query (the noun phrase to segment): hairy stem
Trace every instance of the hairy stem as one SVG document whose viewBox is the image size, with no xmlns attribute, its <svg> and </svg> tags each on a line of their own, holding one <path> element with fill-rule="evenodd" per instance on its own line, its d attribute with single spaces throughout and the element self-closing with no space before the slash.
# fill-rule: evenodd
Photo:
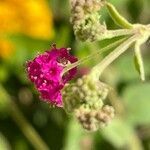
<svg viewBox="0 0 150 150">
<path fill-rule="evenodd" d="M 112 48 L 113 48 L 124 41 L 126 38 L 122 38 L 124 39 L 121 39 L 113 43 L 112 43 L 109 45 L 105 47 L 98 51 L 97 51 L 90 55 L 74 63 L 67 66 L 64 70 L 62 74 L 62 75 L 69 71 L 71 69 L 86 62 L 86 61 L 90 60 L 96 56 L 102 54 L 102 53 L 107 51 L 111 49 Z"/>
<path fill-rule="evenodd" d="M 144 65 L 141 53 L 140 46 L 141 46 L 140 43 L 136 42 L 135 47 L 135 60 L 134 58 L 135 62 L 135 66 L 140 75 L 141 80 L 144 81 L 145 81 L 145 76 Z"/>
<path fill-rule="evenodd" d="M 100 41 L 106 39 L 110 39 L 116 37 L 130 35 L 134 35 L 136 31 L 133 29 L 120 29 L 116 30 L 108 30 L 105 34 L 105 35 L 99 37 L 98 40 Z"/>
<path fill-rule="evenodd" d="M 135 35 L 131 37 L 121 44 L 113 51 L 106 56 L 101 62 L 92 69 L 91 74 L 93 74 L 95 78 L 99 78 L 101 74 L 107 67 L 109 65 L 118 57 L 128 49 L 132 43 L 133 43 L 139 38 L 137 37 L 139 36 Z"/>
</svg>

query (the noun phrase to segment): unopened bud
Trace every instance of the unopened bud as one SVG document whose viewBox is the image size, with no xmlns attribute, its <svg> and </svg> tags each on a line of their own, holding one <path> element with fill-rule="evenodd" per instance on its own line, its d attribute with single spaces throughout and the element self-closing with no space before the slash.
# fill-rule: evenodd
<svg viewBox="0 0 150 150">
<path fill-rule="evenodd" d="M 106 27 L 105 23 L 104 25 L 100 23 L 100 19 L 99 10 L 100 10 L 103 5 L 104 7 L 104 1 L 102 0 L 72 0 L 71 5 L 71 22 L 73 25 L 74 32 L 77 38 L 82 41 L 87 41 L 85 40 L 93 41 L 98 40 L 99 36 L 103 35 L 106 31 Z"/>
<path fill-rule="evenodd" d="M 94 81 L 89 77 L 91 76 L 85 76 L 81 78 L 80 78 L 74 83 L 67 84 L 64 88 L 62 94 L 63 92 L 63 101 L 64 107 L 67 112 L 72 112 L 83 104 L 89 105 L 91 108 L 95 109 L 99 108 L 100 110 L 103 105 L 103 101 L 106 97 L 108 92 L 108 90 L 107 86 L 103 86 L 105 85 L 98 81 Z M 106 92 L 107 90 L 107 94 Z"/>
<path fill-rule="evenodd" d="M 112 106 L 105 105 L 102 109 L 92 109 L 89 107 L 85 107 L 85 105 L 80 106 L 78 109 L 75 109 L 75 115 L 77 119 L 83 128 L 87 130 L 88 131 L 95 131 L 106 126 L 112 119 L 114 116 L 114 110 Z"/>
</svg>

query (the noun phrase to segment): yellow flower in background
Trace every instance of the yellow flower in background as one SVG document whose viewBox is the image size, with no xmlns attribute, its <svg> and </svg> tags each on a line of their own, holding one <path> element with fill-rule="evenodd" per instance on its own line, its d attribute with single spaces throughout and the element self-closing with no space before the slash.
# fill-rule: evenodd
<svg viewBox="0 0 150 150">
<path fill-rule="evenodd" d="M 34 38 L 47 39 L 51 38 L 53 35 L 53 30 L 52 13 L 46 1 L 47 0 L 0 0 L 0 34 L 5 32 L 6 33 L 21 33 L 25 34 Z"/>
<path fill-rule="evenodd" d="M 12 42 L 7 39 L 0 39 L 0 57 L 5 59 L 6 58 L 10 57 L 10 56 L 14 49 L 14 47 L 13 43 L 10 43 Z"/>
<path fill-rule="evenodd" d="M 21 33 L 31 37 L 34 38 L 40 39 L 47 40 L 53 37 L 54 33 L 53 26 L 53 22 L 52 13 L 46 0 L 0 0 L 0 57 L 5 57 L 11 52 L 12 42 L 10 45 L 10 41 L 7 41 L 7 39 L 2 39 L 3 35 L 7 34 L 8 33 L 14 34 L 15 33 Z"/>
</svg>

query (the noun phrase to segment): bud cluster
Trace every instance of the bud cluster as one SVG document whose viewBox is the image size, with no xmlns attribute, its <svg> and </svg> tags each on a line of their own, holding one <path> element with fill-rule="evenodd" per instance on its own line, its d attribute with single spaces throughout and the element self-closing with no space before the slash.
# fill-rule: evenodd
<svg viewBox="0 0 150 150">
<path fill-rule="evenodd" d="M 103 101 L 106 97 L 108 93 L 108 88 L 102 83 L 98 81 L 96 82 L 94 82 L 90 76 L 83 76 L 82 78 L 76 79 L 78 80 L 74 83 L 66 84 L 66 85 L 63 90 L 63 102 L 65 109 L 67 112 L 71 112 L 75 109 L 79 107 L 83 104 L 89 104 L 87 105 L 95 109 L 100 108 L 103 106 Z"/>
<path fill-rule="evenodd" d="M 104 4 L 104 1 L 100 0 L 72 0 L 71 3 L 71 11 L 72 15 L 71 18 L 71 22 L 73 25 L 74 32 L 78 39 L 82 40 L 80 41 L 85 41 L 87 40 L 92 41 L 96 41 L 94 40 L 98 39 L 98 34 L 99 36 L 102 35 L 106 30 L 106 26 L 101 24 L 100 22 L 100 18 L 99 11 Z"/>
<path fill-rule="evenodd" d="M 75 115 L 82 126 L 83 128 L 89 131 L 95 131 L 105 126 L 113 119 L 114 115 L 114 108 L 112 106 L 106 105 L 101 108 L 103 109 L 96 109 L 98 110 L 92 109 L 87 108 L 83 106 L 82 106 L 78 109 L 75 110 Z"/>
<path fill-rule="evenodd" d="M 91 13 L 99 11 L 100 9 L 104 4 L 105 3 L 101 0 L 71 0 L 71 11 L 72 15 L 71 20 L 72 23 L 79 23 L 76 21 L 79 21 L 85 18 L 86 15 Z"/>
<path fill-rule="evenodd" d="M 114 110 L 111 106 L 105 105 L 104 106 L 104 101 L 106 98 L 109 90 L 107 86 L 99 81 L 96 81 L 91 78 L 91 76 L 83 76 L 82 78 L 76 79 L 78 80 L 74 83 L 71 83 L 66 85 L 63 90 L 63 101 L 64 109 L 69 113 L 75 113 L 75 115 L 80 123 L 86 130 L 93 131 L 97 130 L 100 127 L 105 125 L 113 118 L 114 114 Z"/>
</svg>

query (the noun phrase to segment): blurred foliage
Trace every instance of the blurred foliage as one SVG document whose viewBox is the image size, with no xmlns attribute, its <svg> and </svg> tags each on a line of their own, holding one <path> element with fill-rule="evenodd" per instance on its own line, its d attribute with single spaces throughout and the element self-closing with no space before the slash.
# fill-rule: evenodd
<svg viewBox="0 0 150 150">
<path fill-rule="evenodd" d="M 149 83 L 145 83 L 141 84 L 140 83 L 136 84 L 127 86 L 123 94 L 124 100 L 124 102 L 127 108 L 127 114 L 126 112 L 127 121 L 135 126 L 139 125 L 143 125 L 150 124 L 150 120 L 147 116 L 149 113 L 150 104 L 149 102 L 150 94 L 149 89 L 150 91 L 150 85 Z"/>
<path fill-rule="evenodd" d="M 146 71 L 146 83 L 141 83 L 135 70 L 132 58 L 133 54 L 133 49 L 131 49 L 117 60 L 107 69 L 103 75 L 103 80 L 117 90 L 119 100 L 123 103 L 124 110 L 122 114 L 118 114 L 110 126 L 95 133 L 88 133 L 81 128 L 76 121 L 69 116 L 61 109 L 51 108 L 45 103 L 40 102 L 37 94 L 25 75 L 25 62 L 30 59 L 39 52 L 49 49 L 52 43 L 56 43 L 58 47 L 71 47 L 74 54 L 80 58 L 82 58 L 106 45 L 109 41 L 105 41 L 93 43 L 83 43 L 76 41 L 69 20 L 69 1 L 65 0 L 28 0 L 24 1 L 20 0 L 0 0 L 0 84 L 5 88 L 8 93 L 17 104 L 27 119 L 33 126 L 52 150 L 97 150 L 101 149 L 108 150 L 119 149 L 134 150 L 138 150 L 142 149 L 146 150 L 150 150 L 150 84 L 150 58 L 149 43 L 143 46 L 142 51 L 144 59 Z M 7 150 L 11 149 L 16 150 L 24 150 L 33 149 L 32 146 L 12 119 L 7 113 L 5 108 L 4 99 L 5 97 L 3 91 L 0 91 L 0 150 Z M 150 14 L 149 12 L 150 0 L 126 0 L 122 1 L 118 0 L 110 0 L 118 9 L 120 13 L 127 17 L 132 22 L 149 23 L 150 19 Z M 93 60 L 81 66 L 79 75 L 85 72 L 85 67 L 88 71 L 95 64 L 101 60 L 103 56 L 98 56 Z M 107 20 L 108 26 L 110 28 L 116 28 L 104 9 L 104 14 L 103 19 Z"/>
</svg>

